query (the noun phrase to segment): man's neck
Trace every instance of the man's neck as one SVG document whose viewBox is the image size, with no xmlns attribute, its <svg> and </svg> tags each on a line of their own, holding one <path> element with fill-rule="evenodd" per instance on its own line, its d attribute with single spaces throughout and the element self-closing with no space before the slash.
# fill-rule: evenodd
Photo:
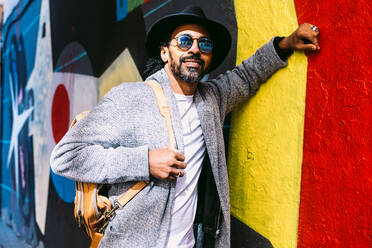
<svg viewBox="0 0 372 248">
<path fill-rule="evenodd" d="M 169 66 L 165 66 L 164 69 L 168 76 L 170 81 L 170 85 L 174 93 L 178 94 L 187 95 L 194 95 L 195 92 L 197 87 L 198 82 L 194 83 L 188 83 L 175 77 Z"/>
</svg>

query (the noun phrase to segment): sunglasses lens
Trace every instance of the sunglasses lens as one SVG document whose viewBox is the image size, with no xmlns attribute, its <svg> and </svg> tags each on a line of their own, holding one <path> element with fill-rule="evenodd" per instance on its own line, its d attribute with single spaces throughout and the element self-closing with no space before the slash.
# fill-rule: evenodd
<svg viewBox="0 0 372 248">
<path fill-rule="evenodd" d="M 199 48 L 201 52 L 205 53 L 209 53 L 211 52 L 213 48 L 213 44 L 211 40 L 207 38 L 200 38 L 198 41 Z"/>
<path fill-rule="evenodd" d="M 186 35 L 183 35 L 178 38 L 178 47 L 183 50 L 188 50 L 192 47 L 193 41 L 193 40 L 190 36 Z"/>
<path fill-rule="evenodd" d="M 188 50 L 192 47 L 193 43 L 193 40 L 191 36 L 187 35 L 181 35 L 181 36 L 177 38 L 178 46 L 181 50 L 187 51 Z M 198 42 L 199 50 L 203 53 L 209 53 L 212 51 L 213 47 L 213 43 L 209 38 L 203 37 L 199 39 L 198 38 Z"/>
</svg>

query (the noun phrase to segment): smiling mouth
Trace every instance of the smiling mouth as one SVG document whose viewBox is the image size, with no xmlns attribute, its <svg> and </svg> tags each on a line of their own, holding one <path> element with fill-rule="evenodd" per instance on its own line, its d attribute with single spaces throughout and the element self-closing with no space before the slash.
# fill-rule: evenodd
<svg viewBox="0 0 372 248">
<path fill-rule="evenodd" d="M 186 66 L 193 67 L 200 67 L 201 65 L 202 64 L 198 61 L 187 61 L 189 60 L 182 62 L 186 64 Z"/>
<path fill-rule="evenodd" d="M 188 66 L 196 67 L 200 67 L 202 65 L 202 61 L 195 59 L 184 59 L 182 62 L 186 64 Z"/>
</svg>

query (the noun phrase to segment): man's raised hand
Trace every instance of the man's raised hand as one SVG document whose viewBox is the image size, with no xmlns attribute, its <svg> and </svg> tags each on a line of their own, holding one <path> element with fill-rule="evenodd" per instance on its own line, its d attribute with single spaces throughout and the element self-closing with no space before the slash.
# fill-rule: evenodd
<svg viewBox="0 0 372 248">
<path fill-rule="evenodd" d="M 284 38 L 284 39 L 279 42 L 279 46 L 282 50 L 287 51 L 291 50 L 300 51 L 312 51 L 314 52 L 319 50 L 320 49 L 319 42 L 319 29 L 315 26 L 311 24 L 307 23 L 303 23 L 289 36 Z"/>
</svg>

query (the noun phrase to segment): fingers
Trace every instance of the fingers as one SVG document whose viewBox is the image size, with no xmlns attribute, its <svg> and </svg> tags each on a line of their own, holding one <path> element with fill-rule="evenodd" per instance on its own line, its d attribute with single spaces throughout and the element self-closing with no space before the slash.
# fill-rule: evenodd
<svg viewBox="0 0 372 248">
<path fill-rule="evenodd" d="M 319 42 L 319 28 L 313 25 L 308 23 L 305 23 L 300 25 L 296 32 L 296 36 L 298 37 L 298 41 L 296 45 L 295 50 L 304 51 L 316 51 L 320 49 Z"/>
<path fill-rule="evenodd" d="M 317 49 L 317 47 L 315 45 L 311 44 L 300 43 L 296 46 L 296 50 L 301 51 L 309 52 L 310 51 L 316 51 Z"/>
<path fill-rule="evenodd" d="M 184 169 L 180 169 L 173 167 L 163 167 L 151 174 L 151 175 L 156 178 L 165 180 L 166 179 L 171 180 L 175 180 L 179 177 L 183 177 L 185 174 L 186 173 L 182 170 Z"/>
<path fill-rule="evenodd" d="M 186 168 L 186 163 L 182 161 L 186 160 L 185 159 L 184 155 L 174 150 L 172 150 L 173 154 L 173 159 L 168 162 L 170 163 L 169 165 L 177 168 L 184 169 Z"/>
<path fill-rule="evenodd" d="M 180 153 L 179 154 L 176 150 L 175 153 L 175 158 L 180 161 L 184 161 L 185 159 L 184 155 Z"/>
<path fill-rule="evenodd" d="M 306 38 L 311 41 L 311 43 L 316 47 L 314 48 L 317 48 L 312 50 L 316 50 L 320 49 L 319 42 L 319 28 L 311 24 L 308 24 L 309 29 L 306 29 L 309 31 L 305 34 L 307 34 L 307 36 Z"/>
<path fill-rule="evenodd" d="M 185 172 L 182 170 L 186 168 L 186 163 L 184 162 L 185 158 L 181 153 L 175 152 L 174 155 L 174 159 L 171 164 L 172 167 L 168 177 L 169 180 L 173 181 L 177 179 L 179 177 L 183 177 L 185 173 Z"/>
<path fill-rule="evenodd" d="M 177 160 L 184 161 L 185 159 L 185 158 L 183 154 L 179 153 L 176 149 L 172 148 L 165 148 L 171 151 L 171 153 L 172 151 L 174 156 Z"/>
<path fill-rule="evenodd" d="M 171 181 L 173 181 L 177 180 L 177 177 L 173 176 L 169 176 L 167 179 Z"/>
<path fill-rule="evenodd" d="M 176 150 L 167 148 L 157 148 L 149 151 L 149 172 L 151 176 L 159 179 L 163 179 L 176 180 L 176 178 L 184 176 L 184 171 L 182 170 L 186 168 L 185 158 L 184 155 L 180 153 Z"/>
<path fill-rule="evenodd" d="M 186 160 L 185 159 L 184 155 L 174 150 L 172 150 L 173 154 L 172 153 L 172 158 L 169 160 L 168 165 L 176 168 L 185 169 L 186 167 L 186 163 L 182 161 Z"/>
<path fill-rule="evenodd" d="M 172 168 L 172 169 L 168 177 L 169 180 L 175 180 L 179 177 L 183 177 L 184 175 L 184 171 L 180 169 Z"/>
<path fill-rule="evenodd" d="M 172 166 L 176 168 L 183 169 L 187 168 L 186 167 L 186 163 L 184 162 L 179 161 L 175 160 L 174 162 L 173 160 Z"/>
<path fill-rule="evenodd" d="M 316 29 L 318 30 L 316 31 L 312 28 L 316 26 L 311 25 L 311 31 L 309 33 L 308 37 L 307 37 L 311 42 L 314 46 L 315 44 L 316 49 L 320 49 L 319 42 L 319 31 L 317 27 Z"/>
<path fill-rule="evenodd" d="M 172 170 L 170 174 L 173 176 L 178 177 L 183 177 L 184 175 L 184 171 L 180 169 L 172 168 Z"/>
</svg>

